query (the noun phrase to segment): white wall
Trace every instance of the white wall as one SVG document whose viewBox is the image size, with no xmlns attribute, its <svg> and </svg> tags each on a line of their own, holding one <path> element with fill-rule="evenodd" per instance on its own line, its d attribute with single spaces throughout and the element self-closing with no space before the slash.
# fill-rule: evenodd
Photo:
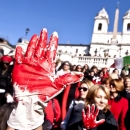
<svg viewBox="0 0 130 130">
<path fill-rule="evenodd" d="M 69 46 L 65 45 L 67 46 L 63 45 L 59 45 L 58 48 L 57 52 L 60 50 L 62 50 L 63 53 L 66 52 L 69 54 L 75 55 L 76 53 L 76 49 L 78 49 L 78 51 L 77 55 L 81 54 L 82 55 L 89 52 L 89 45 L 84 46 L 80 45 L 82 46 L 75 46 L 71 45 L 73 46 Z"/>
<path fill-rule="evenodd" d="M 107 33 L 108 29 L 108 24 L 106 19 L 96 19 L 94 25 L 93 33 Z M 98 27 L 99 23 L 103 24 L 102 25 L 102 28 L 99 32 Z"/>
<path fill-rule="evenodd" d="M 127 31 L 127 24 L 130 23 L 130 18 L 128 19 L 124 19 L 123 24 L 123 33 L 126 34 L 130 34 L 130 31 Z"/>
</svg>

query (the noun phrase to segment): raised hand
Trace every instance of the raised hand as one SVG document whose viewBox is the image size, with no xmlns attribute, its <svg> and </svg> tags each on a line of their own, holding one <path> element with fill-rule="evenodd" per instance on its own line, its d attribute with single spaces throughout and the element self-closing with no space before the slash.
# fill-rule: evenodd
<svg viewBox="0 0 130 130">
<path fill-rule="evenodd" d="M 86 129 L 90 129 L 94 128 L 103 123 L 104 123 L 105 119 L 102 119 L 98 121 L 96 121 L 97 116 L 99 112 L 99 110 L 97 107 L 95 110 L 95 106 L 96 105 L 92 104 L 91 109 L 89 104 L 86 109 L 87 110 L 85 115 L 85 112 L 83 108 L 82 112 L 82 117 L 84 126 Z"/>
<path fill-rule="evenodd" d="M 48 30 L 44 29 L 41 32 L 40 37 L 36 36 L 38 35 L 33 35 L 30 41 L 26 52 L 24 56 L 22 50 L 22 49 L 19 45 L 16 49 L 14 69 L 12 75 L 12 79 L 16 97 L 20 96 L 31 95 L 38 95 L 41 100 L 45 102 L 56 96 L 58 94 L 65 88 L 65 86 L 75 82 L 78 82 L 84 76 L 80 73 L 81 74 L 70 73 L 63 75 L 59 77 L 55 77 L 55 60 L 58 43 L 58 36 L 57 32 L 54 32 L 51 37 L 49 42 L 47 45 L 47 31 Z M 47 99 L 45 98 L 48 97 Z"/>
</svg>

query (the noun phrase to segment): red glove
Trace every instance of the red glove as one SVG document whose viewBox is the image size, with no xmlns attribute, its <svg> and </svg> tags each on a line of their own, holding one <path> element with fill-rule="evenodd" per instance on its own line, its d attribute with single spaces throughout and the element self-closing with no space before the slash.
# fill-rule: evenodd
<svg viewBox="0 0 130 130">
<path fill-rule="evenodd" d="M 97 116 L 99 112 L 99 110 L 97 107 L 95 111 L 95 106 L 93 103 L 90 110 L 90 105 L 87 106 L 87 110 L 86 115 L 84 109 L 82 111 L 82 117 L 84 126 L 86 129 L 90 129 L 94 128 L 103 123 L 104 123 L 105 119 L 102 119 L 98 121 L 96 121 Z"/>
<path fill-rule="evenodd" d="M 65 87 L 65 86 L 75 82 L 78 82 L 83 76 L 83 74 L 71 74 L 73 73 L 66 74 L 56 78 L 55 75 L 55 60 L 58 43 L 58 36 L 57 32 L 54 32 L 51 37 L 50 40 L 49 44 L 47 44 L 47 31 L 48 30 L 44 29 L 41 32 L 40 37 L 36 36 L 38 35 L 33 35 L 30 41 L 26 51 L 25 55 L 22 54 L 22 49 L 19 45 L 16 49 L 14 69 L 12 75 L 12 79 L 15 92 L 15 96 L 35 95 L 35 94 L 39 96 L 39 97 L 42 101 L 46 101 L 49 100 L 54 97 L 62 91 Z M 48 97 L 47 99 L 45 98 Z"/>
</svg>

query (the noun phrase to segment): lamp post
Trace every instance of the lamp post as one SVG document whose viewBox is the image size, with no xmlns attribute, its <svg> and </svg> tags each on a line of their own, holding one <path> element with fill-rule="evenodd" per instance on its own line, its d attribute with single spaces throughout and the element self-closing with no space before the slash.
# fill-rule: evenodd
<svg viewBox="0 0 130 130">
<path fill-rule="evenodd" d="M 29 28 L 26 28 L 25 36 L 27 36 L 27 35 L 30 30 Z"/>
</svg>

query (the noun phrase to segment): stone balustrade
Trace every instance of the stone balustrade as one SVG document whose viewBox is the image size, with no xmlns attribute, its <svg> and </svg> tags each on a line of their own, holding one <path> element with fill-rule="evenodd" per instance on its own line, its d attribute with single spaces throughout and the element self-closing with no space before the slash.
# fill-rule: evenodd
<svg viewBox="0 0 130 130">
<path fill-rule="evenodd" d="M 73 56 L 69 54 L 65 53 L 57 53 L 57 59 L 59 59 L 63 61 L 68 61 L 66 60 L 70 61 L 74 66 L 74 64 L 79 65 L 77 64 L 84 66 L 82 65 L 88 64 L 89 66 L 90 67 L 94 65 L 96 65 L 98 68 L 109 67 L 114 63 L 114 58 L 100 57 L 85 56 Z"/>
</svg>

